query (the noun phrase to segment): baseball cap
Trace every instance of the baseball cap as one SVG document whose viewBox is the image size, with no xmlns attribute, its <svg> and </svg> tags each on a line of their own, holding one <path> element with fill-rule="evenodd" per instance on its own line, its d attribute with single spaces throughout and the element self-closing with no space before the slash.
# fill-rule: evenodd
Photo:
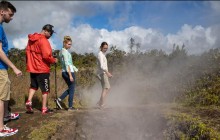
<svg viewBox="0 0 220 140">
<path fill-rule="evenodd" d="M 53 34 L 54 33 L 56 32 L 53 30 L 53 28 L 54 26 L 50 24 L 47 24 L 43 26 L 42 30 L 45 30 L 51 33 L 51 37 Z"/>
</svg>

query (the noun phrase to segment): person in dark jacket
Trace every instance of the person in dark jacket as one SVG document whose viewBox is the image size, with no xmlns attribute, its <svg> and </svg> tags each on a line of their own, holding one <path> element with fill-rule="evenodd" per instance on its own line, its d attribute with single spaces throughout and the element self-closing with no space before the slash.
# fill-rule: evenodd
<svg viewBox="0 0 220 140">
<path fill-rule="evenodd" d="M 30 77 L 31 81 L 29 91 L 28 99 L 26 102 L 26 107 L 27 113 L 33 113 L 32 103 L 32 99 L 34 95 L 36 90 L 38 90 L 38 88 L 40 88 L 42 92 L 42 114 L 45 114 L 49 112 L 49 110 L 47 107 L 47 97 L 50 91 L 50 82 L 49 78 L 50 74 L 50 64 L 57 63 L 57 58 L 54 58 L 52 54 L 52 49 L 48 40 L 52 35 L 54 33 L 53 26 L 49 24 L 45 24 L 47 25 L 43 26 L 42 31 L 39 33 L 29 34 L 28 37 L 28 43 L 26 49 L 26 68 L 27 72 L 30 72 Z"/>
</svg>

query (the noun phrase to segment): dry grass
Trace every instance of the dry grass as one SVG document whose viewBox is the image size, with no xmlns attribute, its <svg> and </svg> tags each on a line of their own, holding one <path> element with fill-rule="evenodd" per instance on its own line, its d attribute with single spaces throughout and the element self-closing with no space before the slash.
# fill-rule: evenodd
<svg viewBox="0 0 220 140">
<path fill-rule="evenodd" d="M 10 103 L 12 106 L 13 107 L 19 108 L 24 107 L 24 104 L 28 97 L 28 92 L 30 84 L 30 78 L 29 73 L 25 72 L 22 77 L 17 77 L 13 74 L 15 73 L 9 73 L 9 77 L 11 82 L 11 98 Z M 55 106 L 54 99 L 56 98 L 55 89 L 55 77 L 54 72 L 51 72 L 50 75 L 50 93 L 48 96 L 48 106 L 52 108 L 56 107 Z M 57 74 L 57 94 L 58 98 L 67 88 L 67 86 L 66 84 L 62 78 L 61 73 L 61 71 L 58 71 Z M 42 100 L 42 96 L 41 91 L 39 88 L 38 90 L 35 94 L 33 100 L 33 104 L 36 108 L 40 108 L 41 106 Z M 65 98 L 64 103 L 67 103 L 67 99 L 66 100 Z M 77 91 L 74 93 L 77 94 Z"/>
</svg>

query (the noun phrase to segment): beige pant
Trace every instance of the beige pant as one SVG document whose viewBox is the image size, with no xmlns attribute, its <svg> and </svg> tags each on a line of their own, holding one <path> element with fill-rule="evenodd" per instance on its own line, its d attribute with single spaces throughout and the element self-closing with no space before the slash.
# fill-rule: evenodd
<svg viewBox="0 0 220 140">
<path fill-rule="evenodd" d="M 7 70 L 0 70 L 0 100 L 5 101 L 10 100 L 10 85 L 11 83 L 8 77 L 8 75 Z"/>
<path fill-rule="evenodd" d="M 100 78 L 101 84 L 103 89 L 110 89 L 110 85 L 108 76 L 105 74 L 100 74 Z"/>
</svg>

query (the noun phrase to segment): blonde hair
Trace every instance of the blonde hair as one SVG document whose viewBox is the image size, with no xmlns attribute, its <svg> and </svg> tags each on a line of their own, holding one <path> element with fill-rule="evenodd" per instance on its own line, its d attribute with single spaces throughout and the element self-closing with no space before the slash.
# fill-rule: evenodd
<svg viewBox="0 0 220 140">
<path fill-rule="evenodd" d="M 70 36 L 64 36 L 63 44 L 64 44 L 70 41 L 72 42 L 72 40 Z"/>
</svg>

